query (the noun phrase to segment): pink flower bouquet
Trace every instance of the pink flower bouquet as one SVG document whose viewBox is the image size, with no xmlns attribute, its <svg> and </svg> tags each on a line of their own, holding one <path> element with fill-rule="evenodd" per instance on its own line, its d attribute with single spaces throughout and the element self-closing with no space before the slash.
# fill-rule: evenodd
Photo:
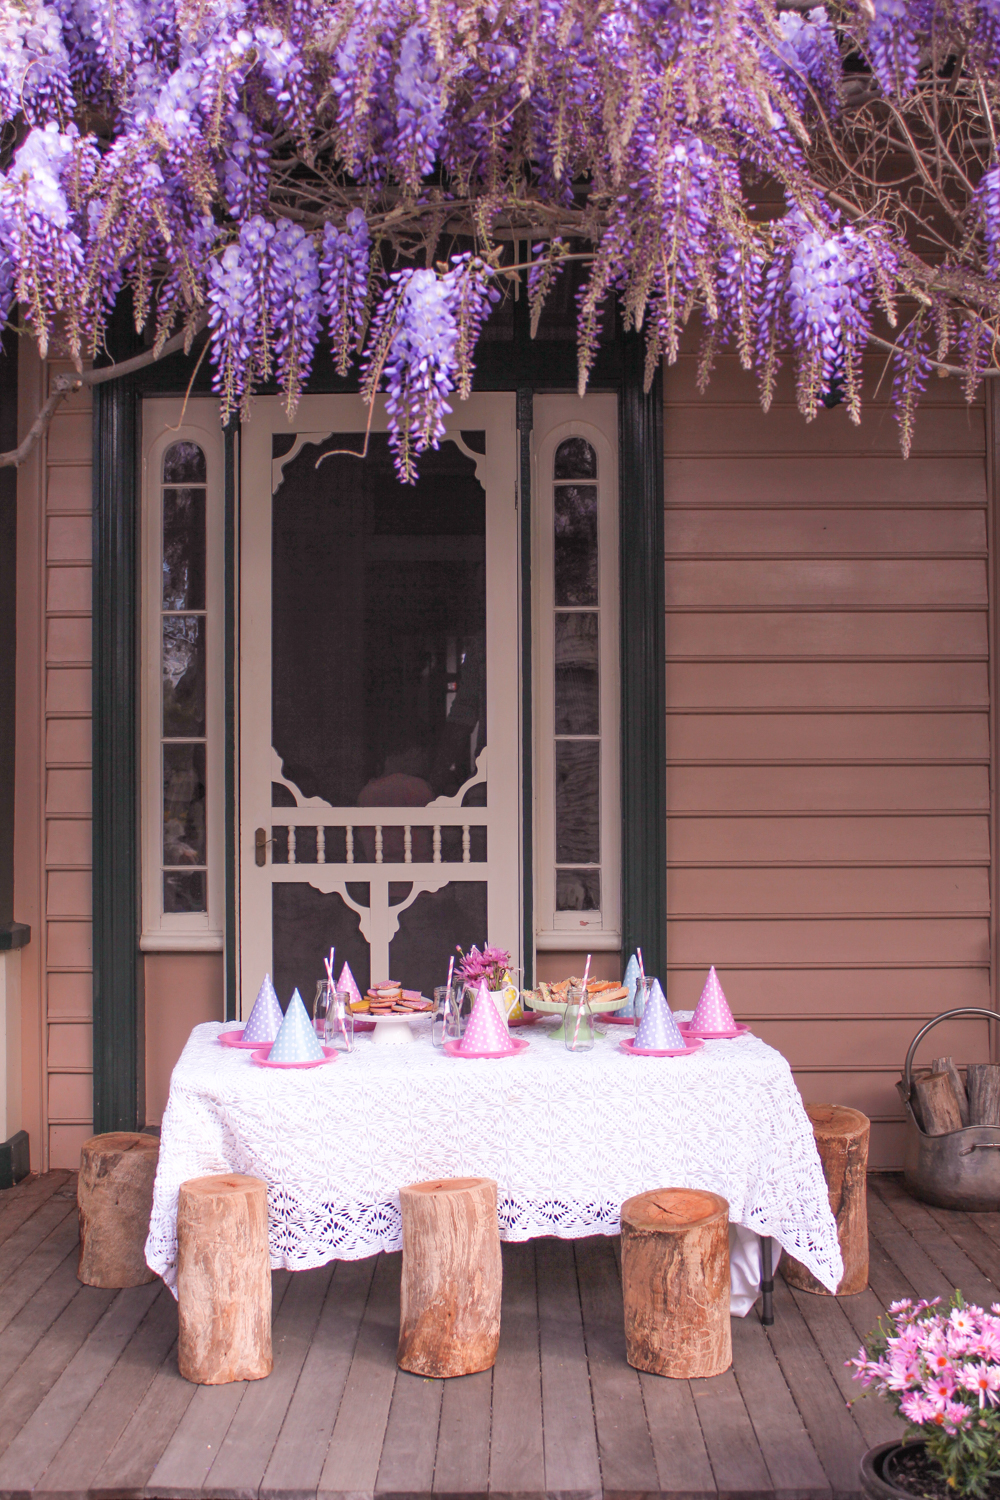
<svg viewBox="0 0 1000 1500">
<path fill-rule="evenodd" d="M 482 979 L 486 980 L 488 990 L 495 991 L 502 989 L 511 960 L 510 953 L 497 947 L 485 946 L 481 951 L 474 944 L 466 954 L 460 947 L 455 948 L 459 956 L 458 973 L 460 978 L 468 984 L 477 985 Z"/>
<path fill-rule="evenodd" d="M 925 1440 L 928 1455 L 937 1460 L 949 1487 L 959 1496 L 984 1496 L 991 1481 L 1000 1476 L 1000 1303 L 992 1304 L 990 1312 L 965 1304 L 960 1291 L 948 1303 L 905 1300 L 894 1302 L 853 1361 L 855 1379 L 884 1396 L 909 1424 L 911 1438 Z"/>
</svg>

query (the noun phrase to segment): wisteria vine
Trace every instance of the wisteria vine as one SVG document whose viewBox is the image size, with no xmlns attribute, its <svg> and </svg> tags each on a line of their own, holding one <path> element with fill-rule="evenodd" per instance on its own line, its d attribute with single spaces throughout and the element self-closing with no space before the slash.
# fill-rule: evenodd
<svg viewBox="0 0 1000 1500">
<path fill-rule="evenodd" d="M 894 363 L 894 398 L 907 452 L 917 403 L 933 367 L 958 370 L 970 399 L 1000 347 L 1000 0 L 830 0 L 807 11 L 784 0 L 197 0 L 0 0 L 0 318 L 15 316 L 46 354 L 54 344 L 79 364 L 102 350 L 109 315 L 124 291 L 153 348 L 205 326 L 222 416 L 248 415 L 255 387 L 276 383 L 292 411 L 324 337 L 342 377 L 356 367 L 366 400 L 384 390 L 399 474 L 413 479 L 417 455 L 440 441 L 451 402 L 472 390 L 476 338 L 499 298 L 524 282 L 534 331 L 558 280 L 583 266 L 578 293 L 580 391 L 585 388 L 614 299 L 624 327 L 643 331 L 650 380 L 660 359 L 676 359 L 688 324 L 701 326 L 703 380 L 727 344 L 758 374 L 765 408 L 782 362 L 794 361 L 798 404 L 807 419 L 836 397 L 860 420 L 862 354 L 874 342 Z"/>
</svg>

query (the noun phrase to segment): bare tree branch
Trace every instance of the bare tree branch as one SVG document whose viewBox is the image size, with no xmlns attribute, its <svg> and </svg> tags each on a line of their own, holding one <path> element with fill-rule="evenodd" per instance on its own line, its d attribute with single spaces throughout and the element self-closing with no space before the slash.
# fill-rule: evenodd
<svg viewBox="0 0 1000 1500">
<path fill-rule="evenodd" d="M 68 375 L 55 376 L 52 390 L 21 442 L 16 448 L 0 454 L 0 467 L 19 467 L 31 454 L 47 430 L 55 413 L 67 396 L 81 388 L 97 386 L 128 375 L 157 362 L 182 349 L 189 349 L 192 341 L 207 325 L 207 314 L 202 314 L 186 328 L 166 341 L 159 350 L 150 349 L 125 361 Z"/>
</svg>

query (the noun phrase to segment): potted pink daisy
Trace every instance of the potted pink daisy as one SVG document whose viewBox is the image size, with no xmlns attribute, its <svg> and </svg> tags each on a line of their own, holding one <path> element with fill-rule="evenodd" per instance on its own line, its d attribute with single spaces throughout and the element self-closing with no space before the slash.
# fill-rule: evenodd
<svg viewBox="0 0 1000 1500">
<path fill-rule="evenodd" d="M 925 1500 L 945 1500 L 951 1496 L 967 1496 L 977 1500 L 996 1500 L 1000 1495 L 1000 1302 L 988 1311 L 965 1303 L 960 1291 L 948 1302 L 905 1299 L 892 1303 L 853 1361 L 855 1378 L 884 1397 L 909 1424 L 904 1442 L 885 1443 L 869 1451 L 862 1460 L 862 1487 L 871 1500 L 918 1496 Z"/>
</svg>

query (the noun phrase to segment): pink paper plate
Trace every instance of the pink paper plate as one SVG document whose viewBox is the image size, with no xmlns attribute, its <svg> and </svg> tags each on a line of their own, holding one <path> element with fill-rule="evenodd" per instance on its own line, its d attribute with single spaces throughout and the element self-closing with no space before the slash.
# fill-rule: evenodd
<svg viewBox="0 0 1000 1500">
<path fill-rule="evenodd" d="M 511 1049 L 503 1051 L 494 1051 L 472 1052 L 462 1050 L 459 1042 L 453 1039 L 444 1041 L 444 1050 L 449 1056 L 467 1059 L 498 1059 L 518 1055 L 529 1048 L 530 1044 L 526 1039 L 511 1038 Z"/>
<path fill-rule="evenodd" d="M 263 1044 L 260 1040 L 248 1042 L 242 1040 L 243 1033 L 245 1028 L 242 1026 L 228 1030 L 220 1032 L 217 1038 L 221 1045 L 232 1048 L 259 1050 Z"/>
<path fill-rule="evenodd" d="M 736 1030 L 717 1031 L 693 1030 L 690 1022 L 678 1022 L 682 1034 L 700 1038 L 704 1040 L 725 1039 L 732 1039 L 750 1032 L 750 1028 L 746 1024 L 736 1023 Z"/>
<path fill-rule="evenodd" d="M 619 1048 L 628 1055 L 660 1057 L 682 1057 L 692 1055 L 703 1047 L 703 1042 L 696 1038 L 691 1045 L 683 1049 L 662 1050 L 658 1049 L 649 1049 L 636 1047 L 633 1039 L 623 1039 L 619 1044 Z"/>
<path fill-rule="evenodd" d="M 639 1019 L 634 1016 L 620 1016 L 612 1014 L 603 1013 L 595 1015 L 594 1020 L 601 1023 L 607 1023 L 615 1025 L 625 1025 L 637 1027 L 639 1023 Z"/>
<path fill-rule="evenodd" d="M 335 1062 L 338 1055 L 337 1049 L 323 1046 L 324 1055 L 323 1059 L 315 1059 L 293 1062 L 270 1061 L 268 1057 L 268 1048 L 262 1048 L 252 1053 L 251 1058 L 252 1062 L 261 1067 L 276 1069 L 308 1069 Z"/>
<path fill-rule="evenodd" d="M 514 1027 L 515 1028 L 534 1025 L 542 1019 L 541 1013 L 531 1011 L 524 1014 L 519 1018 L 512 1018 L 508 1020 L 508 1027 Z"/>
</svg>

